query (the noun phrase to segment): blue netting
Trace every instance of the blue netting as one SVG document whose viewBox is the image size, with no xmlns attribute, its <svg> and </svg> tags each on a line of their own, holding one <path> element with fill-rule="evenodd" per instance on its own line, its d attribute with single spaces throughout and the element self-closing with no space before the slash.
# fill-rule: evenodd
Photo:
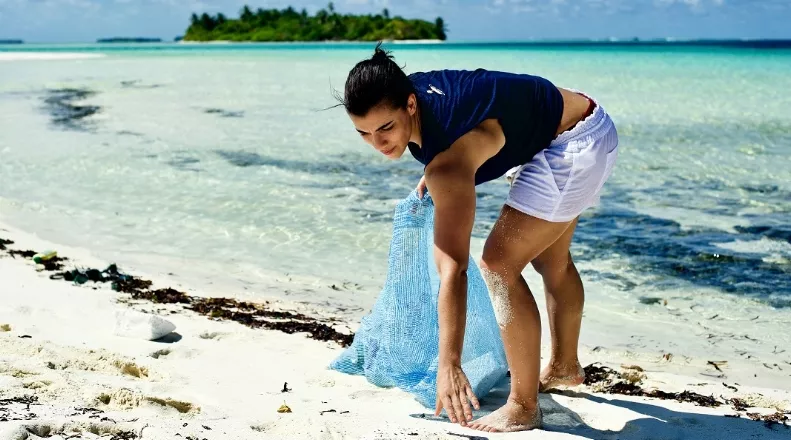
<svg viewBox="0 0 791 440">
<path fill-rule="evenodd" d="M 437 304 L 439 281 L 433 256 L 433 240 L 434 212 L 432 200 L 427 194 L 420 200 L 414 190 L 408 197 L 398 203 L 395 212 L 388 271 L 384 287 L 371 312 L 362 319 L 351 346 L 330 364 L 330 368 L 344 373 L 364 375 L 373 384 L 385 387 L 398 387 L 414 395 L 419 402 L 428 408 L 435 408 L 436 376 L 438 364 L 438 327 Z M 474 260 L 471 256 L 468 271 L 468 291 L 466 328 L 462 356 L 462 367 L 477 397 L 484 397 L 507 373 L 507 364 L 500 334 L 486 286 Z"/>
</svg>

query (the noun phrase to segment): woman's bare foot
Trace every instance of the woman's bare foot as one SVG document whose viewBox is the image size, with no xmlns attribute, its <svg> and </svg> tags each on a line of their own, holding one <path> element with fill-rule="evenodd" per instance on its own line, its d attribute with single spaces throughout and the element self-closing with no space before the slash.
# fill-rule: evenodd
<svg viewBox="0 0 791 440">
<path fill-rule="evenodd" d="M 509 399 L 505 405 L 491 413 L 474 421 L 470 422 L 469 427 L 477 430 L 489 432 L 511 432 L 529 430 L 537 428 L 541 426 L 542 418 L 540 407 L 528 408 L 516 402 Z"/>
<path fill-rule="evenodd" d="M 579 385 L 583 383 L 585 379 L 585 372 L 581 365 L 578 363 L 565 366 L 550 363 L 542 372 L 540 378 L 540 384 L 539 391 L 542 392 L 562 386 L 571 387 Z"/>
</svg>

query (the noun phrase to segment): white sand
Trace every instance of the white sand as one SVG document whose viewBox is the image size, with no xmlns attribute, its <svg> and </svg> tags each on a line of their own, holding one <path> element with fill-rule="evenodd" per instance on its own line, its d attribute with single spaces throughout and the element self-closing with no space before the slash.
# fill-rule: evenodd
<svg viewBox="0 0 791 440">
<path fill-rule="evenodd" d="M 18 61 L 41 60 L 72 60 L 98 58 L 106 56 L 102 54 L 86 53 L 54 52 L 0 52 L 0 62 L 5 61 Z"/>
<path fill-rule="evenodd" d="M 253 330 L 236 323 L 213 321 L 189 312 L 169 313 L 177 307 L 118 303 L 128 296 L 111 291 L 107 285 L 77 285 L 48 279 L 47 272 L 37 273 L 29 262 L 10 258 L 0 250 L 0 326 L 7 324 L 12 330 L 0 333 L 0 419 L 34 413 L 35 419 L 0 422 L 0 439 L 27 438 L 19 433 L 32 431 L 48 438 L 98 438 L 100 434 L 130 430 L 145 439 L 477 439 L 790 439 L 791 429 L 723 415 L 735 413 L 729 406 L 712 409 L 673 401 L 598 394 L 583 385 L 572 392 L 541 395 L 545 430 L 508 434 L 478 432 L 437 419 L 401 390 L 376 388 L 361 378 L 330 371 L 325 366 L 343 350 L 337 344 L 319 342 L 300 335 L 289 335 L 275 331 Z M 617 369 L 621 363 L 640 364 L 647 372 L 644 388 L 655 386 L 665 391 L 689 390 L 708 395 L 743 398 L 760 408 L 750 412 L 772 413 L 779 409 L 791 412 L 791 381 L 777 382 L 777 390 L 749 387 L 744 380 L 734 392 L 716 379 L 707 380 L 667 372 L 674 361 L 663 361 L 659 352 L 626 357 L 605 351 L 583 350 L 582 363 L 601 362 Z M 114 336 L 115 311 L 131 307 L 160 314 L 175 324 L 177 336 L 169 344 Z M 16 241 L 11 249 L 41 249 L 47 245 L 34 237 L 0 228 L 0 237 Z M 79 250 L 59 251 L 82 266 L 106 267 Z M 503 391 L 498 389 L 485 399 L 480 416 L 497 407 L 504 399 Z M 28 408 L 19 404 L 3 405 L 1 400 L 25 395 L 36 396 L 39 401 Z M 728 371 L 730 381 L 749 379 L 751 371 Z M 285 402 L 294 412 L 281 414 L 276 410 Z M 102 413 L 74 409 L 86 407 L 100 409 Z M 281 392 L 285 381 L 291 391 Z"/>
</svg>

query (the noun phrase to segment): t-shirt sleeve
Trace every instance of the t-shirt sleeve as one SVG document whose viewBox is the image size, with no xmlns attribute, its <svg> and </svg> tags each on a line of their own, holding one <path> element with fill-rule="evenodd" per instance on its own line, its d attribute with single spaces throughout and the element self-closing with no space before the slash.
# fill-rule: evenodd
<svg viewBox="0 0 791 440">
<path fill-rule="evenodd" d="M 499 116 L 492 112 L 497 83 L 489 77 L 476 71 L 445 71 L 442 75 L 443 88 L 438 87 L 444 95 L 440 94 L 436 99 L 440 104 L 441 117 L 438 119 L 445 135 L 443 149 L 447 149 L 462 136 L 477 126 L 487 118 Z"/>
</svg>

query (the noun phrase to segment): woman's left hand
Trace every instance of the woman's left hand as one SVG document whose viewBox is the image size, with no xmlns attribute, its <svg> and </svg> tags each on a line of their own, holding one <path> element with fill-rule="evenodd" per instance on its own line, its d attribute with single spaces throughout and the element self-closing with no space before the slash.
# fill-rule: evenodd
<svg viewBox="0 0 791 440">
<path fill-rule="evenodd" d="M 437 373 L 437 398 L 436 403 L 435 416 L 439 416 L 444 406 L 444 408 L 451 422 L 466 426 L 466 422 L 472 421 L 472 412 L 470 408 L 470 401 L 476 410 L 480 408 L 479 402 L 474 394 L 467 378 L 460 365 L 441 365 Z"/>
<path fill-rule="evenodd" d="M 423 175 L 420 180 L 416 188 L 416 189 L 418 193 L 419 199 L 422 199 L 424 194 L 426 193 L 426 188 L 427 188 L 425 175 Z"/>
</svg>

